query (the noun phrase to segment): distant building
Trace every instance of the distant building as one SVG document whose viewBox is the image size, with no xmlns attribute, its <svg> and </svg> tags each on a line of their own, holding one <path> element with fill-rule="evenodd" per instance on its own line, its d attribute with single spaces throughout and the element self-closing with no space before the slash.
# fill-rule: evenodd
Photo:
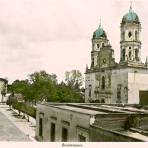
<svg viewBox="0 0 148 148">
<path fill-rule="evenodd" d="M 141 28 L 141 24 L 138 16 L 132 9 L 130 6 L 129 12 L 123 16 L 121 23 L 121 30 L 120 53 L 120 62 L 118 63 L 115 62 L 114 51 L 111 46 L 107 37 L 106 33 L 100 24 L 97 30 L 93 34 L 92 41 L 91 62 L 91 66 L 86 68 L 85 91 L 85 101 L 88 102 L 112 103 L 126 103 L 139 104 L 139 92 L 141 91 L 148 90 L 148 64 L 147 57 L 145 63 L 142 63 L 141 58 L 141 42 L 140 38 Z"/>
<path fill-rule="evenodd" d="M 118 141 L 122 142 L 127 141 L 125 142 L 132 141 L 148 141 L 148 110 L 134 108 L 132 105 L 120 106 L 111 105 L 95 104 L 62 104 L 56 103 L 52 104 L 48 103 L 42 103 L 37 105 L 36 120 L 36 138 L 40 141 L 44 141 L 59 142 L 63 141 L 68 142 L 93 142 Z"/>
<path fill-rule="evenodd" d="M 6 100 L 5 101 L 5 96 L 7 92 L 7 88 L 8 82 L 6 79 L 0 78 L 0 102 L 5 102 Z"/>
</svg>

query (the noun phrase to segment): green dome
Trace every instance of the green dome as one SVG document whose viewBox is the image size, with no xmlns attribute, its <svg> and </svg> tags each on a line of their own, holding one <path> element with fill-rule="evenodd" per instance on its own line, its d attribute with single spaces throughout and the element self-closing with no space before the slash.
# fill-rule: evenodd
<svg viewBox="0 0 148 148">
<path fill-rule="evenodd" d="M 138 15 L 134 12 L 133 12 L 131 8 L 128 13 L 124 15 L 122 19 L 122 23 L 140 23 L 139 20 L 139 19 Z"/>
<path fill-rule="evenodd" d="M 93 33 L 93 38 L 97 38 L 104 37 L 106 38 L 107 37 L 105 31 L 102 29 L 101 24 L 98 29 Z"/>
</svg>

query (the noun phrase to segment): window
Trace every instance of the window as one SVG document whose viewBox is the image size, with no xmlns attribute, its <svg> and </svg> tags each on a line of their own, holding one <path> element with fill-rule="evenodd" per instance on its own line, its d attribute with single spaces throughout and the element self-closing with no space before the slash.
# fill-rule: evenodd
<svg viewBox="0 0 148 148">
<path fill-rule="evenodd" d="M 53 143 L 55 140 L 55 124 L 53 123 L 51 123 L 51 129 L 49 130 L 51 130 L 50 134 L 51 140 Z"/>
<path fill-rule="evenodd" d="M 103 42 L 102 45 L 103 48 L 105 46 Z"/>
<path fill-rule="evenodd" d="M 62 128 L 62 140 L 63 142 L 67 142 L 68 140 L 68 130 L 66 128 Z"/>
<path fill-rule="evenodd" d="M 125 50 L 124 48 L 122 52 L 123 56 L 123 60 L 125 60 Z"/>
<path fill-rule="evenodd" d="M 138 40 L 138 33 L 139 32 L 135 31 L 135 40 Z"/>
<path fill-rule="evenodd" d="M 97 44 L 97 48 L 100 48 L 100 46 L 101 45 Z"/>
<path fill-rule="evenodd" d="M 102 84 L 101 88 L 104 89 L 105 89 L 105 77 L 103 75 L 102 80 Z"/>
<path fill-rule="evenodd" d="M 129 58 L 131 61 L 131 51 L 129 51 Z"/>
<path fill-rule="evenodd" d="M 121 84 L 118 84 L 117 87 L 117 103 L 121 103 Z"/>
<path fill-rule="evenodd" d="M 130 31 L 128 34 L 129 38 L 133 35 L 132 34 Z"/>
<path fill-rule="evenodd" d="M 42 138 L 43 134 L 43 119 L 41 118 L 39 118 L 39 136 L 41 136 Z"/>
<path fill-rule="evenodd" d="M 89 85 L 89 97 L 91 97 L 91 85 Z"/>
<path fill-rule="evenodd" d="M 135 49 L 135 59 L 138 60 L 138 49 Z"/>
<path fill-rule="evenodd" d="M 94 57 L 92 57 L 91 67 L 92 66 L 93 68 L 94 64 Z"/>
<path fill-rule="evenodd" d="M 79 138 L 79 142 L 86 142 L 86 137 L 82 136 L 84 135 L 79 135 L 78 138 Z"/>
<path fill-rule="evenodd" d="M 125 40 L 125 32 L 123 30 L 122 35 L 122 39 Z"/>
<path fill-rule="evenodd" d="M 105 103 L 105 100 L 103 99 L 101 99 L 101 103 Z"/>
</svg>

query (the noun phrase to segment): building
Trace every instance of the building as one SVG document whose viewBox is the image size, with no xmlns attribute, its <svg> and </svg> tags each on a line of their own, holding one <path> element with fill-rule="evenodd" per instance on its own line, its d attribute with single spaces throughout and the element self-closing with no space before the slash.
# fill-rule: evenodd
<svg viewBox="0 0 148 148">
<path fill-rule="evenodd" d="M 123 16 L 121 23 L 120 29 L 121 33 L 120 44 L 120 62 L 118 63 L 115 62 L 114 51 L 111 46 L 107 37 L 106 33 L 100 24 L 97 30 L 93 33 L 92 42 L 91 61 L 91 65 L 88 69 L 88 65 L 86 68 L 85 79 L 85 102 L 116 103 L 124 103 L 139 104 L 139 95 L 140 91 L 144 91 L 148 90 L 148 64 L 147 57 L 145 63 L 142 63 L 141 58 L 141 42 L 140 38 L 141 28 L 141 24 L 138 16 L 133 10 L 131 6 L 130 7 L 129 12 Z"/>
<path fill-rule="evenodd" d="M 0 102 L 5 102 L 6 101 L 4 96 L 5 96 L 7 92 L 7 88 L 8 82 L 6 79 L 0 78 Z"/>
<path fill-rule="evenodd" d="M 137 106 L 131 105 L 112 105 L 92 103 L 88 104 L 89 103 L 79 104 L 67 104 L 53 103 L 55 104 L 47 103 L 42 103 L 37 105 L 36 120 L 36 138 L 40 141 L 45 141 L 45 142 L 49 141 L 54 142 L 54 141 L 59 142 L 63 141 L 68 142 L 104 142 L 117 141 L 121 142 L 144 141 L 148 141 L 148 110 L 144 109 L 139 109 L 135 107 Z"/>
</svg>

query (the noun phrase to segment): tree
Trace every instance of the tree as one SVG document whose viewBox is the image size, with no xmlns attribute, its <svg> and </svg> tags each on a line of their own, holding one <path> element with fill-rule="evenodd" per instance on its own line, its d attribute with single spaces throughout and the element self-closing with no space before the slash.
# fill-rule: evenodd
<svg viewBox="0 0 148 148">
<path fill-rule="evenodd" d="M 78 103 L 83 102 L 83 95 L 79 92 L 73 89 L 68 86 L 63 82 L 61 82 L 58 86 L 58 92 L 57 90 L 58 96 L 58 102 L 62 102 L 73 103 Z"/>
<path fill-rule="evenodd" d="M 83 83 L 83 79 L 84 80 L 80 71 L 78 70 L 73 70 L 71 71 L 66 71 L 65 74 L 65 79 L 67 86 L 68 86 L 73 89 L 76 90 L 80 90 L 81 87 Z"/>
<path fill-rule="evenodd" d="M 30 83 L 34 83 L 41 80 L 52 81 L 53 83 L 57 83 L 57 76 L 54 74 L 49 74 L 45 72 L 47 71 L 43 71 L 43 70 L 39 72 L 35 72 L 29 75 L 29 79 Z"/>
<path fill-rule="evenodd" d="M 22 94 L 25 101 L 27 104 L 27 102 L 32 103 L 32 105 L 38 101 L 42 101 L 55 102 L 82 102 L 83 95 L 82 94 L 80 91 L 80 87 L 82 84 L 83 80 L 82 75 L 79 71 L 74 70 L 68 73 L 67 76 L 67 83 L 61 82 L 59 85 L 57 81 L 57 76 L 54 74 L 49 74 L 44 71 L 35 72 L 29 75 L 28 74 L 28 79 L 24 80 L 17 80 L 12 83 L 12 85 L 9 85 L 8 90 L 12 93 L 20 93 Z"/>
<path fill-rule="evenodd" d="M 43 101 L 42 100 L 46 98 L 46 100 L 51 101 L 55 101 L 57 97 L 56 94 L 57 77 L 55 74 L 51 74 L 51 75 L 47 73 L 44 71 L 39 71 L 41 72 L 36 72 L 32 74 L 29 75 L 29 81 L 32 87 L 33 88 L 31 88 L 34 95 L 34 99 L 36 103 L 37 100 Z"/>
<path fill-rule="evenodd" d="M 24 90 L 25 90 L 29 83 L 28 80 L 15 80 L 10 86 L 9 84 L 8 91 L 11 92 L 16 93 L 20 93 L 24 94 Z"/>
</svg>

